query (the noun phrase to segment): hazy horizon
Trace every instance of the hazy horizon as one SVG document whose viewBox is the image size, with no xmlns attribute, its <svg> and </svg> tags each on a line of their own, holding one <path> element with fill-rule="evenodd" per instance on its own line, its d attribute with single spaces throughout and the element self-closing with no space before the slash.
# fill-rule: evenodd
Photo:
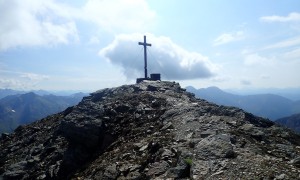
<svg viewBox="0 0 300 180">
<path fill-rule="evenodd" d="M 262 88 L 258 89 L 244 88 L 243 89 L 239 88 L 231 88 L 225 89 L 215 86 L 202 87 L 198 88 L 190 85 L 188 85 L 196 89 L 204 89 L 212 87 L 216 87 L 220 89 L 225 92 L 234 94 L 239 95 L 249 95 L 268 94 L 272 94 L 282 96 L 291 100 L 295 101 L 300 100 L 300 88 Z M 23 91 L 28 92 L 32 92 L 45 91 L 47 92 L 41 92 L 37 94 L 50 93 L 56 95 L 72 95 L 78 93 L 91 93 L 102 89 L 90 90 L 71 89 L 69 90 L 57 90 L 37 89 L 26 90 L 18 89 L 0 88 L 0 90 L 6 90 L 4 89 L 10 90 Z M 189 86 L 181 86 L 181 87 L 185 88 Z"/>
</svg>

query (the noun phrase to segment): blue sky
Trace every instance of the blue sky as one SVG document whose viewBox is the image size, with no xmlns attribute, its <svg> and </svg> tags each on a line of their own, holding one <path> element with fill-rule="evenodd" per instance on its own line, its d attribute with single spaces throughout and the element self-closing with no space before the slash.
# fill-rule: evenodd
<svg viewBox="0 0 300 180">
<path fill-rule="evenodd" d="M 148 49 L 149 72 L 162 74 L 162 79 L 180 82 L 182 86 L 191 85 L 198 88 L 212 86 L 228 89 L 291 88 L 300 88 L 300 0 L 232 0 L 228 1 L 214 0 L 188 0 L 184 1 L 180 0 L 68 0 L 0 0 L 0 88 L 7 88 L 28 90 L 33 89 L 58 90 L 94 90 L 126 84 L 135 83 L 135 78 L 143 76 L 143 51 L 142 46 L 138 46 L 138 41 L 143 41 L 143 34 L 147 35 L 147 41 L 153 45 Z"/>
</svg>

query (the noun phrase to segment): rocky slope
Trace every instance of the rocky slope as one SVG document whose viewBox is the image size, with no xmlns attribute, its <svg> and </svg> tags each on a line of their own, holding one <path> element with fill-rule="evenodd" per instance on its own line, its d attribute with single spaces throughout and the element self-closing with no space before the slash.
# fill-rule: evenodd
<svg viewBox="0 0 300 180">
<path fill-rule="evenodd" d="M 67 109 L 63 112 L 46 118 L 29 125 L 17 128 L 14 133 L 2 135 L 0 143 L 0 173 L 3 179 L 168 179 L 274 179 L 300 179 L 300 137 L 289 130 L 279 126 L 270 121 L 256 117 L 240 109 L 212 104 L 204 100 L 197 99 L 191 94 L 180 88 L 179 84 L 171 82 L 144 82 L 134 85 L 126 85 L 116 88 L 100 90 L 83 99 L 78 105 Z"/>
</svg>

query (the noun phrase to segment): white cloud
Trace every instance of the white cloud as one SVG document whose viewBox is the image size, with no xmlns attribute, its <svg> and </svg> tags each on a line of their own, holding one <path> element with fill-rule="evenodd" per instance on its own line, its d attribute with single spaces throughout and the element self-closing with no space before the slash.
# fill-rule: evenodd
<svg viewBox="0 0 300 180">
<path fill-rule="evenodd" d="M 67 12 L 67 8 L 62 4 L 58 4 L 51 0 L 42 0 L 44 1 L 34 0 L 23 1 L 17 0 L 12 0 L 8 1 L 0 1 L 0 10 L 1 14 L 0 19 L 0 51 L 1 51 L 20 46 L 54 45 L 59 43 L 67 44 L 69 41 L 78 40 L 78 35 L 76 26 L 74 22 L 70 18 L 70 16 Z"/>
<path fill-rule="evenodd" d="M 115 33 L 116 32 L 139 31 L 143 31 L 150 28 L 153 24 L 156 15 L 154 11 L 150 9 L 146 1 L 144 0 L 89 0 L 81 7 L 72 7 L 69 5 L 58 2 L 58 0 L 28 0 L 24 1 L 20 0 L 5 0 L 0 2 L 0 10 L 1 14 L 0 19 L 0 52 L 11 48 L 27 46 L 40 46 L 62 44 L 66 44 L 79 41 L 79 35 L 77 25 L 76 23 L 80 21 L 90 23 L 99 30 Z M 94 44 L 96 39 L 91 39 Z"/>
<path fill-rule="evenodd" d="M 20 72 L 7 70 L 0 70 L 0 77 L 1 75 L 0 84 L 0 88 L 4 88 L 21 89 L 31 89 L 41 82 L 45 81 L 50 79 L 50 77 L 46 75 L 33 73 L 24 72 Z"/>
<path fill-rule="evenodd" d="M 99 26 L 99 28 L 109 31 L 115 32 L 118 31 L 128 31 L 132 30 L 137 31 L 144 30 L 150 27 L 156 15 L 154 11 L 150 9 L 146 1 L 144 0 L 100 0 L 102 1 L 96 0 L 89 0 L 84 6 L 81 11 L 83 13 L 78 17 L 88 21 L 90 21 L 94 23 Z"/>
<path fill-rule="evenodd" d="M 260 54 L 254 53 L 252 54 L 245 54 L 244 60 L 244 64 L 248 66 L 257 65 L 270 65 L 272 63 L 272 59 L 267 58 L 259 55 Z"/>
<path fill-rule="evenodd" d="M 27 89 L 27 90 L 31 89 L 37 85 L 37 83 L 35 82 L 25 81 L 21 79 L 13 78 L 3 78 L 1 79 L 0 80 L 0 88 L 16 89 L 20 89 L 24 90 Z"/>
<path fill-rule="evenodd" d="M 260 20 L 266 22 L 300 22 L 300 13 L 294 12 L 291 13 L 287 16 L 277 16 L 279 15 L 267 16 L 261 17 Z"/>
<path fill-rule="evenodd" d="M 285 59 L 300 59 L 300 48 L 297 48 L 293 50 L 285 53 L 283 56 Z"/>
<path fill-rule="evenodd" d="M 168 38 L 163 36 L 157 37 L 151 34 L 147 34 L 147 40 L 153 45 L 148 48 L 148 73 L 161 73 L 163 78 L 177 80 L 189 79 L 204 78 L 213 76 L 217 68 L 217 66 L 210 62 L 209 58 L 197 53 L 188 51 L 177 45 Z M 142 49 L 143 47 L 138 45 L 138 42 L 143 40 L 143 34 L 124 34 L 116 36 L 114 41 L 106 47 L 100 50 L 99 54 L 104 57 L 112 63 L 123 67 L 125 76 L 128 78 L 132 78 L 143 77 L 143 66 L 144 66 Z"/>
<path fill-rule="evenodd" d="M 27 80 L 39 81 L 49 79 L 49 76 L 45 75 L 38 74 L 32 73 L 23 73 L 19 76 L 22 78 L 29 79 Z"/>
<path fill-rule="evenodd" d="M 269 49 L 280 48 L 284 48 L 294 46 L 299 46 L 300 44 L 300 36 L 299 36 L 297 37 L 296 37 L 282 41 L 271 45 L 265 47 L 264 49 Z"/>
<path fill-rule="evenodd" d="M 229 43 L 232 42 L 242 40 L 244 37 L 244 32 L 242 31 L 236 31 L 238 32 L 230 33 L 226 33 L 222 34 L 214 40 L 213 45 L 216 46 Z"/>
<path fill-rule="evenodd" d="M 22 86 L 20 81 L 18 81 L 14 79 L 1 78 L 0 81 L 0 88 L 4 88 L 2 89 L 8 88 L 12 88 L 16 89 L 16 87 L 19 88 Z"/>
</svg>

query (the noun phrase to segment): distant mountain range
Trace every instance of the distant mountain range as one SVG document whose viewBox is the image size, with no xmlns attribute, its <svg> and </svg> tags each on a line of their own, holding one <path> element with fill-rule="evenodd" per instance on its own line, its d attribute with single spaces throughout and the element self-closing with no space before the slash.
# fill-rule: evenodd
<svg viewBox="0 0 300 180">
<path fill-rule="evenodd" d="M 23 91 L 21 90 L 5 89 L 0 89 L 0 99 L 1 99 L 5 97 L 10 95 L 25 94 L 31 92 L 35 93 L 35 94 L 43 96 L 44 95 L 49 95 L 64 96 L 69 96 L 77 93 L 80 92 L 80 91 L 72 90 L 66 91 L 54 91 L 38 90 Z M 88 92 L 86 91 L 81 91 L 82 92 Z M 87 94 L 89 93 L 84 93 Z"/>
<path fill-rule="evenodd" d="M 279 119 L 275 121 L 275 122 L 284 126 L 292 129 L 299 133 L 300 133 L 300 113 L 298 114 L 294 114 L 294 115 L 282 118 Z"/>
<path fill-rule="evenodd" d="M 0 133 L 7 132 L 12 132 L 17 126 L 30 123 L 45 117 L 51 114 L 56 113 L 62 111 L 68 107 L 76 104 L 81 101 L 82 97 L 88 95 L 83 93 L 78 93 L 70 96 L 66 96 L 44 95 L 42 96 L 32 92 L 28 92 L 30 93 L 10 95 L 0 99 Z M 6 91 L 9 93 L 16 93 L 19 91 Z"/>
<path fill-rule="evenodd" d="M 245 95 L 238 95 L 226 92 L 216 87 L 212 87 L 197 89 L 191 86 L 186 87 L 187 91 L 194 93 L 198 98 L 206 99 L 208 101 L 213 102 L 220 105 L 233 106 L 238 107 L 247 111 L 255 115 L 271 119 L 273 121 L 280 118 L 292 115 L 293 114 L 300 113 L 300 101 L 293 101 L 287 98 L 278 95 L 270 94 Z"/>
<path fill-rule="evenodd" d="M 281 96 L 289 99 L 295 101 L 300 100 L 300 88 L 263 88 L 261 89 L 224 89 L 223 91 L 234 94 L 241 95 L 247 95 L 264 94 L 272 94 Z"/>
<path fill-rule="evenodd" d="M 0 133 L 13 131 L 17 126 L 29 123 L 47 116 L 48 115 L 62 111 L 68 107 L 76 104 L 85 96 L 89 94 L 85 93 L 80 93 L 69 96 L 61 96 L 53 95 L 46 91 L 42 90 L 31 92 L 19 91 L 8 89 L 0 89 Z M 216 87 L 203 88 L 199 89 L 190 86 L 185 88 L 190 92 L 194 93 L 199 98 L 206 99 L 206 100 L 220 105 L 233 106 L 238 107 L 258 116 L 268 118 L 274 121 L 278 119 L 278 123 L 282 124 L 288 127 L 296 127 L 300 122 L 296 117 L 300 115 L 290 116 L 294 114 L 300 113 L 300 101 L 294 101 L 278 95 L 270 94 L 244 95 L 238 95 L 226 92 Z M 296 120 L 291 121 L 291 118 Z"/>
<path fill-rule="evenodd" d="M 0 99 L 4 98 L 5 97 L 10 95 L 23 94 L 28 93 L 25 91 L 21 91 L 9 89 L 0 89 Z"/>
</svg>

